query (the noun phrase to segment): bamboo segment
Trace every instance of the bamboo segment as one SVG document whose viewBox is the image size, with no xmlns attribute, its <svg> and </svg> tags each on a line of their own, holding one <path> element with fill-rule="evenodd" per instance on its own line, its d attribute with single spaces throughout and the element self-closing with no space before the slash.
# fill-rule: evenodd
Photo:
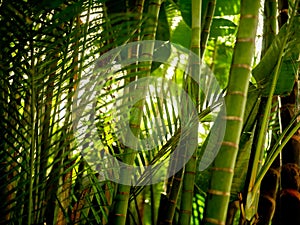
<svg viewBox="0 0 300 225">
<path fill-rule="evenodd" d="M 227 117 L 223 118 L 226 122 L 226 127 L 224 139 L 219 152 L 215 160 L 213 167 L 234 169 L 238 150 L 238 146 L 243 124 L 243 119 L 249 82 L 251 68 L 253 60 L 255 40 L 257 28 L 260 2 L 259 0 L 241 0 L 241 14 L 240 21 L 230 74 L 227 94 L 225 98 Z M 211 191 L 208 193 L 206 209 L 204 220 L 204 225 L 219 224 L 225 224 L 229 200 L 229 196 L 228 193 L 230 193 L 233 174 L 232 170 L 213 170 L 210 186 Z"/>
<path fill-rule="evenodd" d="M 175 174 L 173 178 L 172 185 L 169 195 L 167 197 L 163 196 L 162 197 L 159 212 L 160 210 L 160 213 L 157 224 L 160 225 L 169 225 L 173 224 L 173 219 L 174 217 L 177 204 L 178 197 L 180 190 L 182 181 L 183 169 L 181 169 Z"/>
<path fill-rule="evenodd" d="M 109 219 L 109 224 L 125 225 L 129 201 L 131 187 L 128 185 L 119 184 L 118 186 L 117 193 L 115 199 L 113 210 Z M 155 38 L 158 21 L 159 12 L 162 1 L 160 0 L 154 0 L 150 1 L 148 11 L 150 18 L 147 22 L 145 31 L 144 40 L 154 40 Z M 135 104 L 133 108 L 130 113 L 131 117 L 129 123 L 129 125 L 133 134 L 138 137 L 140 130 L 140 125 L 143 113 L 144 100 L 141 100 Z M 151 66 L 151 59 L 153 54 L 154 44 L 150 44 L 145 46 L 142 50 L 142 56 L 148 56 L 150 61 L 143 64 L 141 70 L 144 70 L 145 72 L 142 76 L 146 77 L 150 76 Z M 129 165 L 133 165 L 134 160 L 135 156 L 135 150 L 128 148 L 124 148 L 124 154 L 123 161 Z M 131 175 L 130 171 L 124 169 L 120 171 L 120 180 L 131 180 Z M 141 6 L 142 4 L 138 4 Z M 141 76 L 138 78 L 142 78 Z"/>
<path fill-rule="evenodd" d="M 193 198 L 194 188 L 196 169 L 197 154 L 196 149 L 188 149 L 185 151 L 193 151 L 192 157 L 190 158 L 185 167 L 183 181 L 182 186 L 182 190 L 179 219 L 178 220 L 178 224 L 190 224 L 192 212 Z M 196 0 L 192 0 L 192 32 L 191 49 L 198 57 L 197 61 L 191 62 L 191 66 L 192 74 L 199 74 L 201 62 L 200 56 L 200 52 L 201 46 L 200 47 L 201 31 L 201 11 L 202 1 Z M 198 109 L 199 103 L 199 86 L 196 81 L 187 76 L 186 84 L 187 82 L 187 91 L 193 102 Z M 196 132 L 191 134 L 193 141 L 197 142 L 197 138 L 198 134 L 196 128 Z M 197 76 L 196 79 L 200 79 Z"/>
<path fill-rule="evenodd" d="M 209 35 L 210 29 L 212 22 L 213 17 L 216 5 L 216 0 L 210 0 L 208 4 L 206 14 L 203 28 L 201 34 L 201 58 L 203 58 L 204 53 L 206 46 Z"/>
</svg>

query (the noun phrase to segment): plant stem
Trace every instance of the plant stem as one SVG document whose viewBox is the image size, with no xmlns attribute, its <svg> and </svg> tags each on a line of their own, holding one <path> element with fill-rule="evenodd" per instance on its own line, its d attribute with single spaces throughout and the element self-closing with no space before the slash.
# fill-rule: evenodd
<svg viewBox="0 0 300 225">
<path fill-rule="evenodd" d="M 208 39 L 210 31 L 210 28 L 212 23 L 213 17 L 215 10 L 216 4 L 216 0 L 210 0 L 207 7 L 207 11 L 206 12 L 204 25 L 201 34 L 201 60 L 203 57 L 204 53 Z"/>
<path fill-rule="evenodd" d="M 128 208 L 130 193 L 131 186 L 122 184 L 119 184 L 117 190 L 116 198 L 115 199 L 115 203 L 110 220 L 110 221 L 114 221 L 111 224 L 125 225 L 126 221 L 126 217 Z M 158 22 L 158 18 L 160 9 L 162 2 L 161 0 L 152 0 L 149 4 L 148 15 L 149 13 L 150 18 L 147 22 L 145 32 L 144 40 L 155 40 L 156 30 Z M 144 100 L 140 100 L 132 107 L 130 120 L 129 125 L 133 134 L 137 137 L 139 136 L 140 128 L 140 123 L 142 118 L 143 112 Z M 151 68 L 151 61 L 153 53 L 154 45 L 155 44 L 145 45 L 142 51 L 142 56 L 149 56 L 149 62 L 143 64 L 142 70 L 146 70 L 143 76 L 144 77 L 150 76 Z M 125 148 L 124 153 L 123 161 L 129 165 L 133 165 L 135 156 L 135 150 L 129 148 Z M 127 181 L 131 179 L 130 171 L 124 169 L 120 171 L 120 179 Z M 142 76 L 138 77 L 142 78 Z"/>
<path fill-rule="evenodd" d="M 257 143 L 257 147 L 255 152 L 257 153 L 255 157 L 258 158 L 259 156 L 258 152 L 259 153 L 263 150 L 263 146 L 267 129 L 269 118 L 270 113 L 272 106 L 272 102 L 277 82 L 280 72 L 280 70 L 284 54 L 285 49 L 289 36 L 290 31 L 293 24 L 296 7 L 298 4 L 299 0 L 295 1 L 295 7 L 294 7 L 290 22 L 287 27 L 287 34 L 283 40 L 283 44 L 280 51 L 278 63 L 276 65 L 272 82 L 265 110 L 260 131 L 259 136 Z M 252 194 L 254 189 L 253 187 L 253 189 L 251 187 Z M 257 171 L 254 171 L 255 174 L 257 174 Z"/>
<path fill-rule="evenodd" d="M 34 72 L 34 60 L 32 60 L 31 73 L 31 80 L 30 85 L 31 83 L 31 105 L 30 109 L 31 121 L 31 137 L 30 156 L 29 168 L 29 187 L 28 212 L 28 218 L 27 223 L 30 224 L 32 223 L 33 203 L 33 184 L 34 178 L 33 180 L 34 172 L 34 163 L 35 143 L 35 95 L 35 91 Z M 34 52 L 32 48 L 31 53 L 33 59 L 34 55 Z M 33 48 L 33 43 L 31 43 L 31 44 Z"/>
<path fill-rule="evenodd" d="M 190 224 L 190 221 L 192 213 L 193 198 L 196 168 L 197 154 L 196 149 L 188 149 L 185 151 L 194 151 L 191 157 L 188 161 L 185 167 L 184 171 L 184 175 L 182 185 L 182 191 L 179 217 L 178 224 Z M 192 30 L 191 51 L 195 53 L 198 56 L 197 61 L 193 62 L 191 66 L 192 74 L 199 74 L 201 63 L 200 53 L 201 45 L 200 47 L 201 37 L 201 9 L 202 1 L 196 0 L 192 0 Z M 194 80 L 187 76 L 187 91 L 193 102 L 198 109 L 199 103 L 199 84 Z M 193 139 L 197 142 L 198 132 L 198 128 L 191 134 Z M 197 80 L 201 78 L 196 77 Z M 189 146 L 186 147 L 189 148 Z"/>
<path fill-rule="evenodd" d="M 218 154 L 214 162 L 212 176 L 207 198 L 206 213 L 204 219 L 204 225 L 219 224 L 225 224 L 228 206 L 233 175 L 243 123 L 243 119 L 249 83 L 250 74 L 254 53 L 255 40 L 257 28 L 260 1 L 242 0 L 241 3 L 241 12 L 240 23 L 237 36 L 231 68 L 227 93 L 225 99 L 227 116 L 223 117 L 226 121 L 226 126 L 225 135 Z"/>
</svg>

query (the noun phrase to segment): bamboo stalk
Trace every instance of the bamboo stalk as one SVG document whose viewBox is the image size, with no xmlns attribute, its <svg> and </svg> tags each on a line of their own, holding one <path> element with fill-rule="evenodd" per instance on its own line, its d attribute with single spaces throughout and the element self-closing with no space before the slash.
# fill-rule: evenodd
<svg viewBox="0 0 300 225">
<path fill-rule="evenodd" d="M 203 57 L 204 53 L 209 36 L 211 24 L 212 24 L 213 17 L 215 10 L 216 4 L 216 0 L 210 0 L 207 7 L 204 24 L 202 29 L 201 36 L 201 60 Z"/>
<path fill-rule="evenodd" d="M 169 225 L 173 224 L 173 220 L 175 213 L 176 208 L 177 206 L 177 202 L 181 186 L 183 173 L 183 169 L 180 169 L 173 177 L 172 184 L 172 188 L 171 186 L 170 192 L 167 197 L 161 196 L 161 201 L 159 211 L 159 216 L 157 224 L 162 225 Z"/>
<path fill-rule="evenodd" d="M 185 167 L 182 188 L 181 202 L 180 207 L 180 212 L 178 222 L 180 224 L 190 224 L 190 221 L 192 213 L 193 198 L 196 169 L 197 154 L 196 149 L 187 149 L 187 151 L 194 151 L 191 157 L 188 161 Z M 201 62 L 200 56 L 201 54 L 201 45 L 200 47 L 201 39 L 201 11 L 202 1 L 196 0 L 192 0 L 192 30 L 191 51 L 195 53 L 199 57 L 197 61 L 193 61 L 191 66 L 192 74 L 199 74 Z M 199 104 L 199 85 L 196 80 L 194 80 L 187 76 L 187 89 L 188 93 L 196 107 L 198 108 Z M 191 134 L 192 138 L 198 141 L 198 127 L 195 133 Z M 199 79 L 197 76 L 193 79 Z M 190 146 L 185 146 L 188 148 Z"/>
<path fill-rule="evenodd" d="M 241 12 L 240 23 L 237 36 L 231 68 L 227 93 L 225 99 L 227 115 L 222 119 L 226 120 L 226 126 L 225 135 L 218 154 L 214 162 L 212 170 L 212 176 L 209 190 L 208 191 L 206 210 L 204 220 L 204 225 L 210 225 L 217 224 L 221 225 L 225 224 L 229 200 L 234 168 L 237 155 L 239 142 L 243 124 L 243 119 L 246 102 L 247 93 L 249 84 L 250 73 L 254 55 L 254 49 L 257 26 L 260 1 L 242 0 L 241 3 Z"/>
<path fill-rule="evenodd" d="M 113 208 L 112 215 L 109 220 L 112 224 L 125 225 L 129 201 L 130 193 L 131 186 L 122 184 L 118 184 L 117 193 L 115 199 L 115 204 Z M 149 4 L 148 13 L 150 18 L 146 26 L 144 40 L 155 40 L 156 31 L 158 20 L 159 13 L 162 2 L 161 0 L 152 0 Z M 144 100 L 141 100 L 134 105 L 131 111 L 131 115 L 129 123 L 132 133 L 136 136 L 138 136 L 140 131 L 140 123 L 142 118 L 143 112 Z M 141 69 L 146 71 L 143 76 L 150 76 L 151 66 L 151 61 L 154 47 L 154 43 L 149 45 L 144 45 L 144 48 L 142 50 L 142 56 L 149 56 L 149 62 L 145 63 Z M 135 150 L 127 147 L 124 151 L 124 156 L 122 160 L 129 165 L 133 165 L 134 160 L 135 156 Z M 124 169 L 120 171 L 120 180 L 127 181 L 131 179 L 131 175 L 129 170 L 124 170 Z"/>
</svg>

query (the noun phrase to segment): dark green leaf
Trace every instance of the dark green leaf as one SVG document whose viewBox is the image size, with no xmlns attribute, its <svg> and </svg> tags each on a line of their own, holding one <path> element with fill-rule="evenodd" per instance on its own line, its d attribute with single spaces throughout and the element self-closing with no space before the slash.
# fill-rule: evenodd
<svg viewBox="0 0 300 225">
<path fill-rule="evenodd" d="M 210 32 L 210 38 L 224 37 L 227 36 L 235 34 L 235 33 L 237 29 L 237 25 L 230 20 L 226 19 L 218 18 L 214 18 L 212 24 L 212 26 Z"/>
</svg>

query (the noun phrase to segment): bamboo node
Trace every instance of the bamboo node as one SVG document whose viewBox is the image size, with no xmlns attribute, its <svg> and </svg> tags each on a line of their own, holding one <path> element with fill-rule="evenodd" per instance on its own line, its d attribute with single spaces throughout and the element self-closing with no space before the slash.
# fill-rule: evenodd
<svg viewBox="0 0 300 225">
<path fill-rule="evenodd" d="M 205 221 L 211 223 L 219 225 L 225 225 L 225 223 L 216 219 L 212 218 L 205 218 Z"/>
<path fill-rule="evenodd" d="M 173 179 L 177 181 L 182 181 L 182 178 L 178 177 L 174 177 Z"/>
<path fill-rule="evenodd" d="M 227 146 L 231 147 L 238 148 L 238 145 L 237 144 L 233 142 L 223 141 L 222 144 L 222 146 Z"/>
<path fill-rule="evenodd" d="M 231 168 L 222 168 L 214 167 L 210 169 L 213 171 L 220 171 L 225 172 L 232 173 L 235 171 Z"/>
<path fill-rule="evenodd" d="M 226 93 L 228 94 L 226 95 L 239 95 L 245 97 L 246 97 L 246 94 L 244 92 L 240 91 L 231 91 Z"/>
<path fill-rule="evenodd" d="M 130 128 L 140 128 L 140 126 L 136 124 L 130 124 Z"/>
<path fill-rule="evenodd" d="M 246 15 L 241 15 L 240 19 L 256 19 L 259 17 L 257 15 L 249 14 L 244 14 Z"/>
<path fill-rule="evenodd" d="M 196 44 L 198 45 L 192 45 L 191 48 L 199 48 L 200 50 L 200 45 Z"/>
<path fill-rule="evenodd" d="M 122 217 L 126 217 L 126 215 L 124 214 L 113 214 L 116 216 Z"/>
<path fill-rule="evenodd" d="M 215 190 L 211 189 L 207 191 L 209 194 L 221 196 L 230 196 L 230 192 L 225 192 L 217 190 Z"/>
<path fill-rule="evenodd" d="M 143 54 L 142 52 L 142 56 L 146 56 L 153 57 L 153 54 L 144 52 Z"/>
<path fill-rule="evenodd" d="M 243 68 L 248 70 L 251 71 L 251 66 L 247 64 L 232 64 L 233 69 L 234 67 L 237 68 Z"/>
<path fill-rule="evenodd" d="M 278 11 L 281 13 L 287 13 L 288 15 L 288 9 L 282 9 Z"/>
<path fill-rule="evenodd" d="M 185 174 L 189 174 L 194 175 L 197 173 L 194 171 L 185 171 Z"/>
<path fill-rule="evenodd" d="M 127 192 L 118 192 L 118 194 L 123 195 L 129 195 L 131 193 Z"/>
<path fill-rule="evenodd" d="M 241 121 L 242 123 L 243 119 L 241 117 L 233 116 L 224 116 L 225 121 L 226 120 L 235 121 Z"/>
<path fill-rule="evenodd" d="M 176 204 L 178 202 L 175 200 L 169 199 L 169 202 L 173 204 Z"/>
<path fill-rule="evenodd" d="M 180 210 L 181 213 L 191 215 L 193 213 L 189 210 Z"/>
<path fill-rule="evenodd" d="M 237 38 L 237 42 L 238 42 L 242 43 L 240 42 L 246 43 L 244 42 L 249 42 L 253 43 L 254 41 L 254 39 L 252 38 Z"/>
</svg>

